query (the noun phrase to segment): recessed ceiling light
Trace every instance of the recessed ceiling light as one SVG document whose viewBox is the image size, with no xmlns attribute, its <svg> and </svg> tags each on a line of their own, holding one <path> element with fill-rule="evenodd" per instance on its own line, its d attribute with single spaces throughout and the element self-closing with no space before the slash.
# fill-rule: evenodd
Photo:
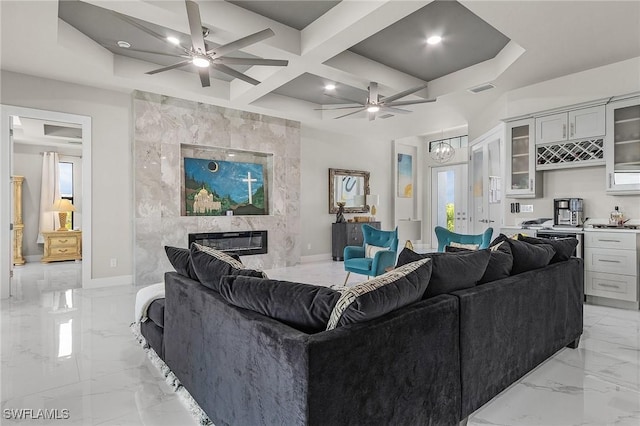
<svg viewBox="0 0 640 426">
<path fill-rule="evenodd" d="M 175 45 L 179 45 L 180 44 L 180 40 L 178 38 L 171 36 L 169 36 L 165 39 L 171 43 Z"/>
<path fill-rule="evenodd" d="M 193 58 L 192 62 L 195 66 L 203 68 L 206 67 L 208 67 L 210 64 L 209 60 L 203 57 L 197 57 Z"/>
<path fill-rule="evenodd" d="M 435 36 L 430 36 L 426 41 L 428 44 L 433 45 L 440 43 L 442 39 L 442 37 L 438 35 L 433 35 Z"/>
<path fill-rule="evenodd" d="M 367 111 L 370 112 L 374 113 L 379 111 L 381 109 L 377 106 L 373 105 L 367 108 Z"/>
<path fill-rule="evenodd" d="M 335 90 L 337 85 L 329 83 L 331 84 L 326 84 L 325 86 L 325 90 Z"/>
<path fill-rule="evenodd" d="M 129 42 L 125 41 L 118 41 L 117 44 L 119 47 L 124 48 L 130 48 L 131 46 L 131 44 Z"/>
</svg>

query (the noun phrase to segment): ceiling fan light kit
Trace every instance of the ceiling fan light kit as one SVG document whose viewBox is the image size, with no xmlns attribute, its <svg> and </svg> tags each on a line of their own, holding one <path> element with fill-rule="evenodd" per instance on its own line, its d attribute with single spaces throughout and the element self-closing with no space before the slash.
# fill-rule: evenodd
<svg viewBox="0 0 640 426">
<path fill-rule="evenodd" d="M 151 53 L 184 59 L 174 64 L 146 72 L 146 74 L 151 75 L 166 71 L 183 67 L 192 64 L 196 66 L 201 80 L 202 87 L 210 86 L 209 69 L 213 68 L 221 72 L 254 85 L 259 85 L 259 81 L 241 72 L 227 66 L 227 65 L 262 66 L 288 66 L 288 60 L 282 60 L 255 58 L 239 58 L 227 57 L 227 55 L 274 36 L 274 32 L 269 28 L 234 41 L 208 50 L 205 38 L 209 33 L 209 29 L 202 26 L 201 18 L 198 4 L 191 0 L 185 0 L 186 9 L 191 38 L 191 46 L 187 47 L 182 46 L 179 39 L 173 36 L 165 37 L 159 34 L 127 16 L 113 12 L 118 18 L 171 46 L 179 53 L 173 54 L 159 52 L 145 51 Z M 118 41 L 118 46 L 125 48 L 131 47 L 122 45 Z"/>
</svg>

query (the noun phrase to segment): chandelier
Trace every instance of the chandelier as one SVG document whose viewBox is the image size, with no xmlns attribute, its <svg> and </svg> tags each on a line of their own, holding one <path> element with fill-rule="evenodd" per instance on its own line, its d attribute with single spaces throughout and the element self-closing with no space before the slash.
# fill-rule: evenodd
<svg viewBox="0 0 640 426">
<path fill-rule="evenodd" d="M 449 161 L 453 158 L 455 154 L 455 150 L 453 146 L 447 142 L 443 141 L 439 141 L 434 148 L 433 146 L 431 153 L 431 156 L 433 160 L 439 163 L 445 163 Z"/>
</svg>

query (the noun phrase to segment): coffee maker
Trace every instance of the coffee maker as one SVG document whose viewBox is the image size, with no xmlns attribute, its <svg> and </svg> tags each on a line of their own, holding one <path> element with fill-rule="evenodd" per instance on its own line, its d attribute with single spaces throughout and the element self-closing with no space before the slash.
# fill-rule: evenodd
<svg viewBox="0 0 640 426">
<path fill-rule="evenodd" d="M 583 199 L 579 198 L 562 198 L 560 199 L 554 199 L 554 226 L 565 226 L 576 227 L 582 225 L 583 215 Z"/>
</svg>

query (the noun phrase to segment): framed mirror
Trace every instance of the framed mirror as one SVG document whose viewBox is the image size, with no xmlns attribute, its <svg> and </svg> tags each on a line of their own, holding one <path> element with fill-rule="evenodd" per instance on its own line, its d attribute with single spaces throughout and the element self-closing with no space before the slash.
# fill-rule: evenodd
<svg viewBox="0 0 640 426">
<path fill-rule="evenodd" d="M 337 213 L 338 209 L 337 202 L 345 202 L 344 213 L 365 213 L 369 211 L 365 201 L 365 197 L 369 194 L 369 179 L 370 173 L 366 171 L 339 169 L 329 168 L 329 213 Z"/>
</svg>

